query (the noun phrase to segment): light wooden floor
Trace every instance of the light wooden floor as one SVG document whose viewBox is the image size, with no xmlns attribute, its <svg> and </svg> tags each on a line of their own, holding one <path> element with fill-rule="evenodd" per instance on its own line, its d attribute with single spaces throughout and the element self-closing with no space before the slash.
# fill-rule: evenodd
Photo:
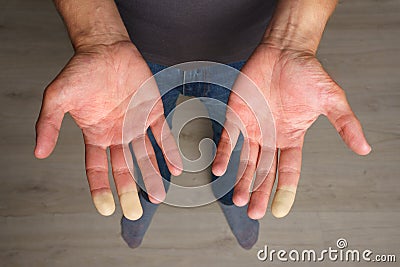
<svg viewBox="0 0 400 267">
<path fill-rule="evenodd" d="M 358 157 L 348 150 L 325 118 L 320 118 L 312 127 L 306 137 L 302 175 L 297 199 L 291 214 L 283 219 L 275 219 L 269 214 L 262 220 L 259 241 L 251 251 L 239 249 L 216 203 L 196 209 L 182 209 L 164 205 L 160 207 L 141 247 L 130 251 L 119 236 L 120 209 L 111 218 L 100 217 L 92 206 L 84 174 L 82 136 L 69 117 L 65 119 L 57 148 L 51 157 L 45 160 L 35 160 L 32 153 L 34 142 L 34 124 L 39 108 L 43 88 L 55 76 L 71 55 L 72 51 L 63 26 L 50 1 L 28 0 L 0 1 L 0 148 L 0 266 L 245 266 L 267 266 L 284 265 L 276 263 L 258 262 L 256 252 L 266 244 L 275 249 L 312 249 L 321 250 L 330 246 L 334 247 L 337 238 L 347 238 L 350 248 L 370 249 L 376 253 L 396 254 L 400 262 L 400 159 L 399 155 L 400 143 L 400 1 L 353 0 L 341 2 L 327 29 L 320 48 L 319 57 L 332 76 L 346 89 L 350 103 L 362 122 L 374 152 L 367 157 Z M 184 139 L 185 147 L 196 147 L 199 136 Z M 194 127 L 209 127 L 203 120 Z M 325 262 L 326 266 L 340 266 L 343 264 Z M 345 266 L 362 266 L 366 263 L 352 263 Z M 382 264 L 382 266 L 399 266 L 394 264 Z"/>
</svg>

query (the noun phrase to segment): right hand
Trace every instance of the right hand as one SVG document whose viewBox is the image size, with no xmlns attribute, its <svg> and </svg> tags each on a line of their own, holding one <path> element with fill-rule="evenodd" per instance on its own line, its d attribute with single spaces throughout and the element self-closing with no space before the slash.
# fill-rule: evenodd
<svg viewBox="0 0 400 267">
<path fill-rule="evenodd" d="M 136 183 L 131 174 L 132 166 L 126 165 L 134 162 L 129 158 L 125 161 L 123 149 L 128 147 L 128 143 L 122 141 L 122 129 L 124 116 L 130 100 L 144 82 L 153 75 L 134 44 L 128 41 L 123 41 L 112 44 L 85 46 L 79 47 L 72 58 L 61 72 L 45 90 L 40 113 L 36 126 L 36 145 L 34 153 L 37 158 L 47 158 L 55 147 L 64 114 L 68 111 L 82 131 L 85 145 L 86 172 L 94 204 L 100 214 L 107 216 L 112 214 L 115 209 L 115 205 L 108 178 L 108 171 L 107 148 L 109 148 L 112 171 L 122 210 L 126 218 L 133 220 L 140 218 L 142 214 Z M 153 149 L 145 130 L 149 125 L 157 142 L 162 149 L 169 169 L 173 175 L 179 175 L 182 169 L 182 164 L 179 152 L 174 139 L 168 129 L 161 129 L 165 122 L 164 112 L 158 88 L 155 84 L 147 89 L 145 99 L 139 99 L 139 104 L 134 109 L 135 117 L 140 121 L 135 121 L 136 129 L 130 137 L 137 162 L 142 172 L 143 178 L 150 200 L 154 203 L 160 203 L 165 197 L 165 191 Z M 138 142 L 146 143 L 147 153 L 136 150 L 134 145 Z M 143 114 L 152 103 L 157 103 L 149 114 Z M 165 131 L 161 139 L 161 130 Z M 149 164 L 155 168 L 148 168 Z"/>
</svg>

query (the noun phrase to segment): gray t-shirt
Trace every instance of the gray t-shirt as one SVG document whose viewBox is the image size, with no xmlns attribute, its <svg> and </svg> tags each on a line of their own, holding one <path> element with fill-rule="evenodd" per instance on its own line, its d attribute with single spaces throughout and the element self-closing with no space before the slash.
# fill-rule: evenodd
<svg viewBox="0 0 400 267">
<path fill-rule="evenodd" d="M 207 60 L 225 63 L 230 63 L 247 59 L 258 44 L 263 36 L 273 12 L 277 0 L 152 0 L 115 0 L 120 13 L 132 41 L 137 47 L 147 61 L 164 65 L 171 65 L 183 62 L 197 60 Z"/>
</svg>

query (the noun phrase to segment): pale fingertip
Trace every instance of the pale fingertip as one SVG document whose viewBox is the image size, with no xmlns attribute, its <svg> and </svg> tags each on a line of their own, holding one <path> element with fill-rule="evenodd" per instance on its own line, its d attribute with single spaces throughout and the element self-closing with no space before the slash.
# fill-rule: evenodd
<svg viewBox="0 0 400 267">
<path fill-rule="evenodd" d="M 294 202 L 295 196 L 295 192 L 291 190 L 282 189 L 278 189 L 275 194 L 274 197 L 271 208 L 271 211 L 274 217 L 279 218 L 285 217 L 289 212 Z"/>
<path fill-rule="evenodd" d="M 130 220 L 137 220 L 142 216 L 143 212 L 143 210 L 139 200 L 138 193 L 134 192 L 128 192 L 121 195 L 120 196 L 120 202 L 123 213 L 126 218 Z"/>
<path fill-rule="evenodd" d="M 115 204 L 113 196 L 111 192 L 104 192 L 100 193 L 97 193 L 97 194 L 93 196 L 93 201 L 96 208 L 99 213 L 104 216 L 109 216 L 113 214 L 115 210 Z"/>
</svg>

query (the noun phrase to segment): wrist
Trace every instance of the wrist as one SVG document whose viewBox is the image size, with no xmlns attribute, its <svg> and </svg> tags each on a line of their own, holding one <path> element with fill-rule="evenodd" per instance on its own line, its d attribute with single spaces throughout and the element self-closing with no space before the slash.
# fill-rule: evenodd
<svg viewBox="0 0 400 267">
<path fill-rule="evenodd" d="M 266 34 L 262 40 L 262 44 L 281 50 L 302 51 L 315 55 L 321 38 L 322 32 L 321 34 L 315 33 L 310 33 L 306 31 L 303 31 L 299 28 L 295 26 L 291 26 L 286 28 L 278 27 L 271 27 Z"/>
<path fill-rule="evenodd" d="M 123 42 L 130 40 L 128 33 L 117 9 L 116 5 L 113 0 L 54 0 L 57 9 L 61 15 L 66 25 L 74 49 L 77 50 L 83 46 L 105 45 L 109 45 L 114 43 Z"/>
<path fill-rule="evenodd" d="M 143 60 L 143 58 L 140 52 L 134 44 L 129 40 L 116 40 L 115 42 L 111 42 L 105 41 L 97 42 L 83 43 L 75 49 L 75 55 L 91 55 L 89 56 L 98 55 L 102 55 L 107 57 L 110 56 L 112 57 L 120 53 L 124 53 L 129 51 L 129 56 L 132 57 Z"/>
<path fill-rule="evenodd" d="M 93 33 L 93 32 L 89 34 L 81 34 L 78 36 L 72 37 L 71 35 L 71 40 L 75 51 L 78 52 L 79 50 L 83 50 L 89 47 L 102 46 L 108 46 L 120 43 L 131 42 L 128 36 L 124 34 L 118 33 Z"/>
<path fill-rule="evenodd" d="M 280 0 L 277 6 L 273 17 L 261 43 L 283 50 L 305 51 L 306 52 L 315 55 L 327 22 L 335 7 L 338 0 L 314 1 L 316 0 Z"/>
</svg>

